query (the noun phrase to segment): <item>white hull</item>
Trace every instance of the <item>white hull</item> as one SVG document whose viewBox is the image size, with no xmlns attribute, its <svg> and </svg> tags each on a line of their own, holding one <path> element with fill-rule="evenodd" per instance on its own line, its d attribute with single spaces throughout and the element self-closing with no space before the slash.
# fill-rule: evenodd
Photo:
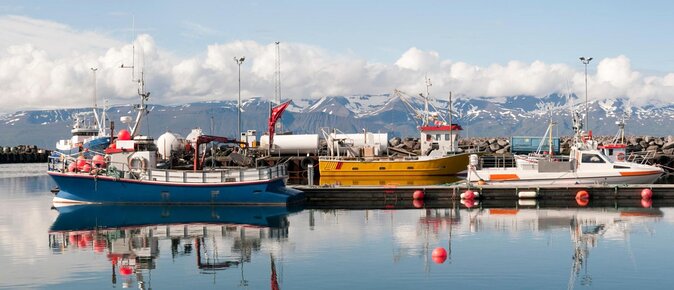
<svg viewBox="0 0 674 290">
<path fill-rule="evenodd" d="M 661 176 L 662 172 L 656 171 L 649 174 L 645 171 L 643 175 L 621 175 L 620 172 L 584 172 L 580 173 L 576 172 L 539 173 L 535 171 L 529 172 L 526 170 L 483 169 L 485 170 L 477 170 L 471 174 L 469 172 L 469 181 L 476 182 L 481 179 L 491 184 L 526 185 L 538 184 L 543 185 L 587 184 L 652 184 Z"/>
</svg>

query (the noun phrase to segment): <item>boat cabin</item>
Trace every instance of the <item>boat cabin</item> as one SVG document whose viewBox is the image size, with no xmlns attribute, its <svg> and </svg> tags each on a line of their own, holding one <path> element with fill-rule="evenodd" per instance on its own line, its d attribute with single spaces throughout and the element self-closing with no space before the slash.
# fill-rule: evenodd
<svg viewBox="0 0 674 290">
<path fill-rule="evenodd" d="M 624 144 L 609 144 L 601 146 L 598 147 L 602 152 L 605 155 L 613 162 L 622 162 L 626 161 L 626 145 Z"/>
<path fill-rule="evenodd" d="M 447 155 L 458 151 L 458 142 L 459 134 L 462 129 L 460 125 L 456 124 L 448 125 L 444 124 L 442 125 L 424 126 L 420 127 L 421 139 L 420 137 L 422 155 L 437 156 Z"/>
</svg>

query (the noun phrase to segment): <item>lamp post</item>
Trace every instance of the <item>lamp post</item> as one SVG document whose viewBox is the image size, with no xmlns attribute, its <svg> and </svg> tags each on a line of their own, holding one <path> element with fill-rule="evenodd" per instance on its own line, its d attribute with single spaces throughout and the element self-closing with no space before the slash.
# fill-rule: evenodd
<svg viewBox="0 0 674 290">
<path fill-rule="evenodd" d="M 588 99 L 588 95 L 587 74 L 587 66 L 589 63 L 593 58 L 591 57 L 580 57 L 581 62 L 584 64 L 585 68 L 585 101 L 586 117 L 585 115 L 586 121 L 586 126 L 588 132 L 589 130 L 589 120 Z"/>
<path fill-rule="evenodd" d="M 93 68 L 93 67 L 89 69 L 91 69 L 93 73 L 93 80 L 94 84 L 93 93 L 94 104 L 93 105 L 95 110 L 97 107 L 97 98 L 96 77 L 96 70 L 97 72 L 98 68 Z"/>
<path fill-rule="evenodd" d="M 238 67 L 238 107 L 237 105 L 238 111 L 238 127 L 237 138 L 240 138 L 241 129 L 241 69 L 241 65 L 244 61 L 246 57 L 237 58 L 239 57 L 233 57 L 234 61 L 237 63 Z"/>
</svg>

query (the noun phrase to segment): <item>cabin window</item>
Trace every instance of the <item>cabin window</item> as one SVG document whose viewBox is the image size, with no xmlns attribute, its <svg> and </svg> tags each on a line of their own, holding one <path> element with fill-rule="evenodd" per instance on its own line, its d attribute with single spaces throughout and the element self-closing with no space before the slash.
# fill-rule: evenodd
<svg viewBox="0 0 674 290">
<path fill-rule="evenodd" d="M 599 155 L 595 154 L 582 154 L 582 162 L 585 163 L 605 163 L 605 162 Z"/>
<path fill-rule="evenodd" d="M 449 141 L 450 139 L 450 134 L 446 133 L 448 134 L 445 134 L 445 141 Z"/>
<path fill-rule="evenodd" d="M 426 141 L 431 141 L 432 140 L 432 136 L 430 134 L 426 134 Z"/>
<path fill-rule="evenodd" d="M 441 141 L 441 134 L 436 134 L 435 140 L 439 141 L 440 139 Z"/>
</svg>

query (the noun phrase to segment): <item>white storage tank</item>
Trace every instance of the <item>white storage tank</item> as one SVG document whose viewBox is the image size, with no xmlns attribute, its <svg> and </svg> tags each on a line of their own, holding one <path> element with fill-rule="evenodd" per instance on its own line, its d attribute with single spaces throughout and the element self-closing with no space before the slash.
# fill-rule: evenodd
<svg viewBox="0 0 674 290">
<path fill-rule="evenodd" d="M 331 133 L 334 143 L 335 148 L 339 147 L 340 152 L 344 152 L 346 146 L 339 146 L 337 140 L 342 140 L 358 152 L 357 148 L 358 149 L 368 146 L 375 147 L 375 155 L 385 155 L 388 148 L 388 133 L 374 133 L 368 132 L 366 133 L 359 133 L 339 134 Z"/>
<path fill-rule="evenodd" d="M 319 147 L 319 134 L 299 134 L 297 135 L 274 135 L 272 155 L 276 154 L 289 155 L 296 155 L 317 154 Z M 269 135 L 262 135 L 260 138 L 260 149 L 269 150 Z"/>
<path fill-rule="evenodd" d="M 166 132 L 159 137 L 156 141 L 157 148 L 158 152 L 162 159 L 167 159 L 171 153 L 171 151 L 176 151 L 180 150 L 184 148 L 184 139 L 180 135 L 170 132 Z"/>
</svg>

